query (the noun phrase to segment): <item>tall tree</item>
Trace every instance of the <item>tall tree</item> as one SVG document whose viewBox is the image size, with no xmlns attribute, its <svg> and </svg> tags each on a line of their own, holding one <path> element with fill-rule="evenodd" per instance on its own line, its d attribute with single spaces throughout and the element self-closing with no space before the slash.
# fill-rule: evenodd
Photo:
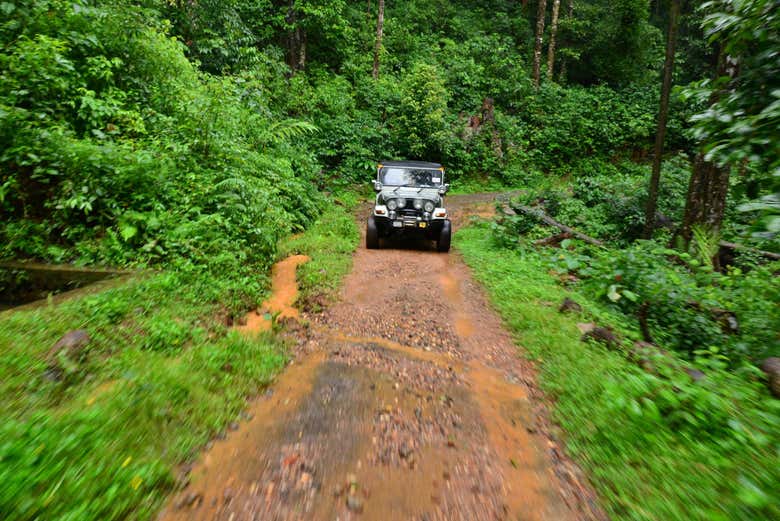
<svg viewBox="0 0 780 521">
<path fill-rule="evenodd" d="M 298 9 L 295 0 L 289 0 L 288 9 L 285 18 L 285 22 L 289 30 L 287 38 L 287 63 L 291 71 L 304 70 L 306 63 L 306 35 L 305 30 L 300 22 Z"/>
<path fill-rule="evenodd" d="M 378 11 L 376 34 L 376 39 L 374 52 L 373 73 L 373 78 L 376 80 L 379 76 L 380 55 L 383 35 L 384 15 L 385 4 L 384 0 L 379 0 Z"/>
<path fill-rule="evenodd" d="M 713 162 L 706 159 L 704 154 L 700 151 L 695 158 L 687 195 L 684 217 L 680 235 L 686 245 L 690 243 L 695 227 L 699 226 L 712 233 L 718 233 L 721 227 L 725 210 L 729 186 L 730 168 L 726 166 L 720 166 Z"/>
<path fill-rule="evenodd" d="M 718 77 L 713 81 L 698 82 L 698 86 L 686 90 L 687 95 L 696 97 L 700 101 L 710 100 L 711 104 L 702 112 L 693 117 L 695 137 L 703 144 L 704 158 L 720 165 L 749 164 L 764 195 L 754 192 L 750 197 L 761 197 L 741 209 L 764 212 L 756 224 L 756 236 L 767 238 L 780 236 L 780 140 L 777 135 L 780 124 L 780 46 L 780 11 L 777 0 L 718 0 L 704 3 L 701 8 L 705 15 L 703 26 L 706 36 L 721 47 L 721 54 L 730 57 L 721 65 Z M 719 90 L 728 94 L 718 96 Z"/>
<path fill-rule="evenodd" d="M 534 86 L 538 88 L 540 83 L 540 74 L 543 39 L 545 23 L 547 0 L 539 0 L 537 16 L 535 43 L 533 62 L 533 80 Z"/>
<path fill-rule="evenodd" d="M 717 162 L 703 150 L 700 150 L 695 157 L 686 200 L 685 212 L 681 229 L 679 235 L 687 246 L 693 235 L 693 229 L 698 226 L 703 228 L 712 233 L 719 233 L 724 215 L 729 185 L 730 167 L 727 162 Z M 729 82 L 737 75 L 737 64 L 725 52 L 721 46 L 718 55 L 718 62 L 716 78 Z M 709 102 L 711 108 L 716 107 L 720 100 L 726 93 L 723 87 L 710 91 Z M 729 83 L 722 84 L 727 88 Z"/>
<path fill-rule="evenodd" d="M 574 15 L 574 4 L 573 0 L 567 0 L 566 9 L 567 14 L 566 19 L 570 24 L 573 21 Z M 565 56 L 561 63 L 561 68 L 560 72 L 559 81 L 563 82 L 567 77 L 567 64 L 568 60 Z"/>
<path fill-rule="evenodd" d="M 554 0 L 553 4 L 550 31 L 550 38 L 548 46 L 547 77 L 548 81 L 551 81 L 553 77 L 555 52 L 556 40 L 558 25 L 558 20 L 560 5 L 560 0 Z"/>
<path fill-rule="evenodd" d="M 647 239 L 651 238 L 655 227 L 658 192 L 660 181 L 662 157 L 663 153 L 668 116 L 669 99 L 670 95 L 675 58 L 675 51 L 680 9 L 680 0 L 670 0 L 669 22 L 662 84 L 653 163 L 645 215 L 645 223 L 643 236 Z"/>
</svg>

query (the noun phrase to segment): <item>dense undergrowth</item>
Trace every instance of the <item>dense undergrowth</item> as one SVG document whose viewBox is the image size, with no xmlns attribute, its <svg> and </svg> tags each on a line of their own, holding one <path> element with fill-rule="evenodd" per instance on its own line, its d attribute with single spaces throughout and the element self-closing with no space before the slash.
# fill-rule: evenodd
<svg viewBox="0 0 780 521">
<path fill-rule="evenodd" d="M 721 235 L 697 234 L 688 249 L 675 249 L 668 245 L 674 242 L 671 228 L 657 230 L 653 240 L 638 240 L 642 227 L 642 195 L 638 185 L 646 178 L 646 169 L 635 165 L 617 165 L 593 170 L 591 161 L 579 164 L 571 182 L 563 186 L 551 185 L 549 178 L 527 186 L 522 195 L 509 203 L 509 207 L 531 207 L 604 242 L 604 247 L 593 246 L 572 238 L 559 238 L 551 243 L 558 248 L 542 248 L 551 269 L 571 275 L 575 284 L 595 300 L 600 300 L 622 314 L 625 321 L 642 328 L 644 341 L 657 343 L 691 360 L 699 353 L 710 353 L 734 368 L 746 363 L 758 365 L 766 358 L 780 355 L 780 311 L 776 304 L 780 299 L 780 289 L 776 283 L 777 263 L 768 263 L 759 252 L 748 250 L 724 253 L 718 245 Z M 513 215 L 504 215 L 492 224 L 493 239 L 500 246 L 525 252 L 538 248 L 532 242 L 551 237 L 561 231 L 541 223 L 538 218 L 519 210 Z M 677 220 L 684 192 L 685 171 L 680 162 L 669 162 L 665 171 L 667 192 L 659 209 L 672 220 Z M 750 222 L 743 217 L 731 220 L 723 234 L 736 234 Z M 763 241 L 767 247 L 774 246 L 774 241 Z M 713 258 L 720 266 L 719 270 L 713 268 Z"/>
<path fill-rule="evenodd" d="M 640 330 L 605 298 L 586 287 L 565 288 L 550 272 L 551 267 L 564 274 L 569 270 L 551 264 L 549 255 L 531 247 L 511 249 L 496 243 L 486 224 L 466 228 L 457 234 L 454 242 L 477 277 L 487 288 L 492 301 L 526 354 L 538 362 L 542 387 L 554 402 L 554 417 L 564 429 L 568 452 L 585 466 L 609 513 L 616 519 L 656 520 L 677 519 L 774 519 L 780 514 L 776 483 L 780 479 L 777 462 L 779 402 L 768 395 L 760 373 L 748 366 L 730 372 L 714 347 L 697 353 L 691 362 L 706 375 L 702 380 L 693 380 L 684 369 L 687 363 L 677 359 L 673 363 L 664 354 L 650 360 L 657 370 L 649 373 L 628 359 L 632 340 L 641 338 Z M 597 343 L 583 343 L 576 324 L 591 321 L 614 328 L 626 341 L 611 349 Z M 556 310 L 565 297 L 573 298 L 585 308 L 581 314 L 561 314 Z M 695 322 L 695 317 L 679 317 L 680 323 Z"/>
<path fill-rule="evenodd" d="M 73 2 L 38 1 L 25 5 L 4 4 L 10 8 L 0 30 L 4 48 L 0 58 L 0 163 L 2 167 L 0 206 L 5 217 L 0 228 L 0 256 L 114 265 L 191 262 L 237 271 L 247 264 L 267 265 L 279 238 L 308 224 L 322 202 L 312 178 L 316 170 L 312 155 L 291 144 L 290 138 L 315 129 L 309 124 L 271 117 L 261 73 L 239 77 L 215 77 L 202 72 L 186 57 L 182 43 L 168 36 L 168 24 L 153 12 L 129 2 Z"/>
</svg>

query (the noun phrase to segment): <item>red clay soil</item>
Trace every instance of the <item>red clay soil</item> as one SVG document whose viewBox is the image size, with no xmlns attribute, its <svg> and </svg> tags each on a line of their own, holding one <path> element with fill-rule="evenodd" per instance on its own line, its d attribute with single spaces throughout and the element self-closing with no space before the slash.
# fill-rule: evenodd
<svg viewBox="0 0 780 521">
<path fill-rule="evenodd" d="M 188 486 L 174 496 L 160 515 L 165 520 L 492 520 L 606 520 L 582 472 L 564 455 L 536 382 L 534 368 L 521 355 L 457 253 L 437 254 L 429 244 L 392 244 L 378 250 L 358 249 L 338 303 L 287 330 L 297 343 L 294 362 L 282 373 L 267 394 L 251 403 L 249 419 L 224 439 L 211 444 L 191 470 Z M 451 196 L 448 201 L 456 227 L 473 215 L 489 214 L 494 196 Z M 275 287 L 274 291 L 289 291 L 289 281 Z"/>
</svg>

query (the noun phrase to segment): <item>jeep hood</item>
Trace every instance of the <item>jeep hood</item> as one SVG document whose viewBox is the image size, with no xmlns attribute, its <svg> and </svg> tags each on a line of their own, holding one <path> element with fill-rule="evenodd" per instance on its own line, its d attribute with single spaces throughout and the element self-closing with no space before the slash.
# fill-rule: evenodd
<svg viewBox="0 0 780 521">
<path fill-rule="evenodd" d="M 438 202 L 444 198 L 440 196 L 438 188 L 426 188 L 402 187 L 397 189 L 393 187 L 383 187 L 379 194 L 384 201 L 395 198 L 403 198 L 409 200 L 419 199 L 430 200 L 438 205 L 442 204 Z"/>
</svg>

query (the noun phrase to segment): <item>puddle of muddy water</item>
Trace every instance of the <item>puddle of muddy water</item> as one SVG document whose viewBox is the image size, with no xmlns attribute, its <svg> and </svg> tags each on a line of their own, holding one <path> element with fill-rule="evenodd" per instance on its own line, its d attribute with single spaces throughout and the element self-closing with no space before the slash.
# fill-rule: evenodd
<svg viewBox="0 0 780 521">
<path fill-rule="evenodd" d="M 274 317 L 278 320 L 299 318 L 299 311 L 294 305 L 298 297 L 299 290 L 296 277 L 297 267 L 311 260 L 307 255 L 293 255 L 275 264 L 272 269 L 272 296 L 257 309 L 247 314 L 245 318 L 245 324 L 238 326 L 238 330 L 249 334 L 270 331 L 272 328 Z"/>
<path fill-rule="evenodd" d="M 80 268 L 67 265 L 53 265 L 34 263 L 5 262 L 0 264 L 0 311 L 19 308 L 25 309 L 46 304 L 51 297 L 56 301 L 61 301 L 67 298 L 77 295 L 90 288 L 101 289 L 99 283 L 104 283 L 128 273 L 117 270 L 111 270 Z"/>
</svg>

